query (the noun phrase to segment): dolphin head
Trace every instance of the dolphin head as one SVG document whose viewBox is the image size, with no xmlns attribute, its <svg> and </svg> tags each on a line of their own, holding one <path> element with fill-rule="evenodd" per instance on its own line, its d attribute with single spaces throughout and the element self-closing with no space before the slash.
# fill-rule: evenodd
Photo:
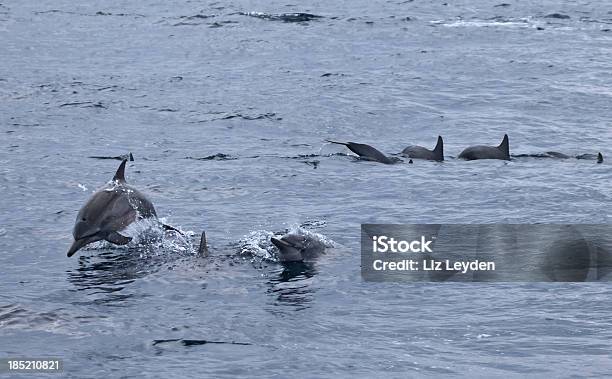
<svg viewBox="0 0 612 379">
<path fill-rule="evenodd" d="M 279 250 L 278 258 L 280 262 L 295 262 L 312 261 L 325 252 L 326 247 L 324 243 L 314 236 L 290 233 L 278 238 L 272 237 L 271 241 Z"/>
<path fill-rule="evenodd" d="M 105 239 L 105 235 L 103 225 L 105 218 L 104 214 L 107 206 L 112 201 L 113 193 L 103 189 L 94 194 L 78 212 L 73 230 L 74 241 L 67 254 L 70 257 L 85 245 Z"/>
<path fill-rule="evenodd" d="M 286 240 L 285 237 L 279 238 L 272 237 L 271 242 L 279 249 L 279 253 L 278 257 L 280 262 L 293 262 L 304 261 L 301 253 L 303 246 Z"/>
<path fill-rule="evenodd" d="M 75 239 L 68 251 L 66 256 L 70 257 L 83 247 L 91 243 L 99 241 L 105 239 L 99 235 L 95 234 L 97 235 L 92 235 L 92 236 L 79 239 Z"/>
</svg>

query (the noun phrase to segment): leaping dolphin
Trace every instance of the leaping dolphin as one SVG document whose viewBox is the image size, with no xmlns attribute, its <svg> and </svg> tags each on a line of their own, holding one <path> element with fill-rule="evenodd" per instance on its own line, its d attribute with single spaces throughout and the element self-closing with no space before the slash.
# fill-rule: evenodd
<svg viewBox="0 0 612 379">
<path fill-rule="evenodd" d="M 279 238 L 272 237 L 271 241 L 279 250 L 278 258 L 280 262 L 298 262 L 311 261 L 320 255 L 323 254 L 326 248 L 325 244 L 314 237 L 296 234 L 287 234 Z"/>
<path fill-rule="evenodd" d="M 112 180 L 93 194 L 79 211 L 76 220 L 73 231 L 74 241 L 67 253 L 69 258 L 84 246 L 97 241 L 104 240 L 117 245 L 125 245 L 133 239 L 118 233 L 123 229 L 136 220 L 148 218 L 157 218 L 155 208 L 151 202 L 145 195 L 126 183 L 125 178 L 125 167 L 128 159 L 124 159 L 115 174 Z M 168 226 L 163 226 L 169 229 L 175 229 Z"/>
<path fill-rule="evenodd" d="M 444 161 L 443 150 L 443 140 L 441 136 L 438 136 L 437 143 L 433 150 L 426 149 L 426 148 L 421 146 L 413 145 L 407 147 L 402 151 L 402 155 L 415 159 L 421 159 L 437 161 Z"/>
<path fill-rule="evenodd" d="M 380 151 L 369 145 L 351 142 L 335 142 L 337 141 L 325 140 L 330 143 L 343 145 L 345 146 L 354 153 L 358 155 L 361 159 L 366 160 L 374 161 L 386 164 L 392 164 L 396 163 L 401 162 L 401 159 L 394 157 L 388 157 Z"/>
<path fill-rule="evenodd" d="M 462 151 L 458 157 L 458 158 L 468 160 L 487 159 L 491 159 L 510 160 L 509 147 L 508 136 L 509 135 L 505 134 L 503 139 L 499 146 L 485 146 L 479 145 L 475 146 L 471 146 Z"/>
</svg>

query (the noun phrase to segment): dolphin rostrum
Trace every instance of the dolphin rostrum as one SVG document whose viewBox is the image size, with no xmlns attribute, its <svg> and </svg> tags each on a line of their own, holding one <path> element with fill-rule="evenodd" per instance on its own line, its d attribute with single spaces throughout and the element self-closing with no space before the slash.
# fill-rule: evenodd
<svg viewBox="0 0 612 379">
<path fill-rule="evenodd" d="M 278 258 L 280 262 L 295 262 L 312 261 L 320 255 L 324 253 L 326 247 L 324 243 L 316 238 L 311 236 L 296 234 L 287 234 L 279 238 L 272 237 L 271 241 L 279 250 Z"/>
<path fill-rule="evenodd" d="M 509 147 L 508 136 L 509 135 L 505 134 L 503 139 L 499 146 L 483 146 L 479 145 L 475 146 L 471 146 L 462 151 L 458 157 L 458 158 L 467 160 L 486 159 L 491 159 L 510 160 Z"/>
<path fill-rule="evenodd" d="M 358 155 L 361 159 L 366 160 L 374 161 L 386 164 L 392 164 L 396 163 L 401 162 L 401 159 L 394 157 L 388 157 L 378 150 L 373 147 L 366 144 L 355 143 L 353 142 L 335 142 L 337 141 L 325 140 L 330 143 L 343 145 L 345 146 L 354 153 Z"/>
<path fill-rule="evenodd" d="M 128 160 L 124 158 L 112 180 L 93 194 L 79 211 L 76 220 L 73 231 L 74 241 L 67 253 L 68 258 L 72 256 L 80 249 L 86 245 L 97 241 L 104 240 L 117 245 L 125 245 L 133 239 L 118 233 L 134 221 L 146 218 L 156 218 L 156 212 L 152 203 L 145 195 L 126 183 L 125 178 L 125 167 Z"/>
<path fill-rule="evenodd" d="M 438 136 L 437 143 L 433 150 L 429 150 L 421 146 L 413 145 L 407 147 L 402 151 L 402 155 L 415 159 L 421 159 L 437 161 L 444 161 L 443 148 L 443 140 L 441 136 Z"/>
</svg>

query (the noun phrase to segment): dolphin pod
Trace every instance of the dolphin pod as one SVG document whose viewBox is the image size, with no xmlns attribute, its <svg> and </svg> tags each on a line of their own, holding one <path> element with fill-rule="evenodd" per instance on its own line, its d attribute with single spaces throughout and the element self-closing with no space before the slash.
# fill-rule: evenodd
<svg viewBox="0 0 612 379">
<path fill-rule="evenodd" d="M 149 218 L 159 221 L 153 204 L 145 195 L 126 182 L 125 177 L 125 167 L 128 159 L 133 161 L 132 153 L 111 159 L 123 159 L 112 180 L 96 191 L 78 212 L 73 231 L 74 240 L 67 253 L 68 258 L 88 244 L 103 240 L 118 245 L 128 244 L 133 238 L 121 234 L 120 232 L 135 221 Z M 280 238 L 272 238 L 271 242 L 279 249 L 279 262 L 310 261 L 325 251 L 325 245 L 315 239 L 302 235 L 288 234 Z M 498 146 L 477 145 L 468 147 L 459 154 L 458 158 L 467 160 L 488 159 L 511 160 L 508 135 L 506 133 Z M 400 158 L 387 156 L 370 145 L 352 142 L 341 142 L 325 140 L 330 143 L 344 145 L 361 159 L 388 164 L 402 162 Z M 416 145 L 407 146 L 401 154 L 409 158 L 437 161 L 444 161 L 442 136 L 438 136 L 436 145 L 432 150 Z M 555 151 L 542 154 L 532 154 L 512 155 L 516 157 L 527 157 L 567 159 L 572 157 Z M 208 256 L 208 249 L 205 231 L 201 236 L 198 252 L 200 256 Z M 600 151 L 597 155 L 583 154 L 575 156 L 576 159 L 596 159 L 597 163 L 603 163 L 603 156 Z M 184 234 L 174 227 L 158 222 L 165 229 Z"/>
<path fill-rule="evenodd" d="M 470 146 L 466 148 L 459 154 L 458 158 L 465 160 L 496 159 L 501 160 L 511 160 L 509 145 L 509 139 L 506 133 L 498 146 L 478 145 Z M 339 142 L 326 140 L 326 142 L 343 145 L 353 152 L 358 155 L 360 159 L 389 164 L 401 162 L 399 158 L 387 156 L 370 145 L 352 142 Z M 411 159 L 408 163 L 412 163 L 412 159 L 418 159 L 436 161 L 440 162 L 444 160 L 443 138 L 438 136 L 436 146 L 431 150 L 421 146 L 415 145 L 407 146 L 400 154 Z M 557 152 L 547 152 L 543 154 L 528 154 L 514 155 L 511 157 L 527 157 L 569 159 L 572 156 Z M 603 162 L 603 156 L 600 151 L 597 155 L 591 154 L 582 154 L 572 157 L 576 159 L 595 160 L 599 163 Z"/>
</svg>

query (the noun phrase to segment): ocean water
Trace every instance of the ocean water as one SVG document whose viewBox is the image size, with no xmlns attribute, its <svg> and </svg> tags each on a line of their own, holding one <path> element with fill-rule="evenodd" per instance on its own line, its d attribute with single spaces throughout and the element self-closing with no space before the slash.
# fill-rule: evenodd
<svg viewBox="0 0 612 379">
<path fill-rule="evenodd" d="M 371 377 L 384 373 L 386 377 L 608 377 L 612 369 L 612 288 L 607 284 L 366 283 L 361 280 L 359 247 L 361 223 L 610 223 L 612 138 L 612 9 L 607 1 L 353 1 L 349 2 L 209 1 L 1 1 L 0 15 L 0 357 L 58 357 L 64 359 L 64 377 Z M 167 237 L 146 247 L 97 245 L 66 258 L 76 214 L 91 193 L 111 178 L 120 161 L 109 159 L 130 152 L 135 156 L 127 169 L 127 181 L 150 197 L 162 219 L 188 233 L 187 238 Z M 324 143 L 326 139 L 368 143 L 391 155 L 414 143 L 432 148 L 438 135 L 444 136 L 446 161 L 388 165 L 354 160 L 344 148 Z M 292 268 L 276 263 L 268 238 L 296 228 L 318 235 L 335 247 L 315 263 Z M 454 158 L 471 144 L 498 144 L 505 132 L 509 135 L 511 154 L 536 154 L 552 150 L 571 155 L 603 153 L 603 165 L 592 160 L 517 158 L 511 161 L 461 161 Z M 203 229 L 209 238 L 210 257 L 198 257 L 193 249 Z M 298 12 L 322 17 L 283 15 Z"/>
</svg>

